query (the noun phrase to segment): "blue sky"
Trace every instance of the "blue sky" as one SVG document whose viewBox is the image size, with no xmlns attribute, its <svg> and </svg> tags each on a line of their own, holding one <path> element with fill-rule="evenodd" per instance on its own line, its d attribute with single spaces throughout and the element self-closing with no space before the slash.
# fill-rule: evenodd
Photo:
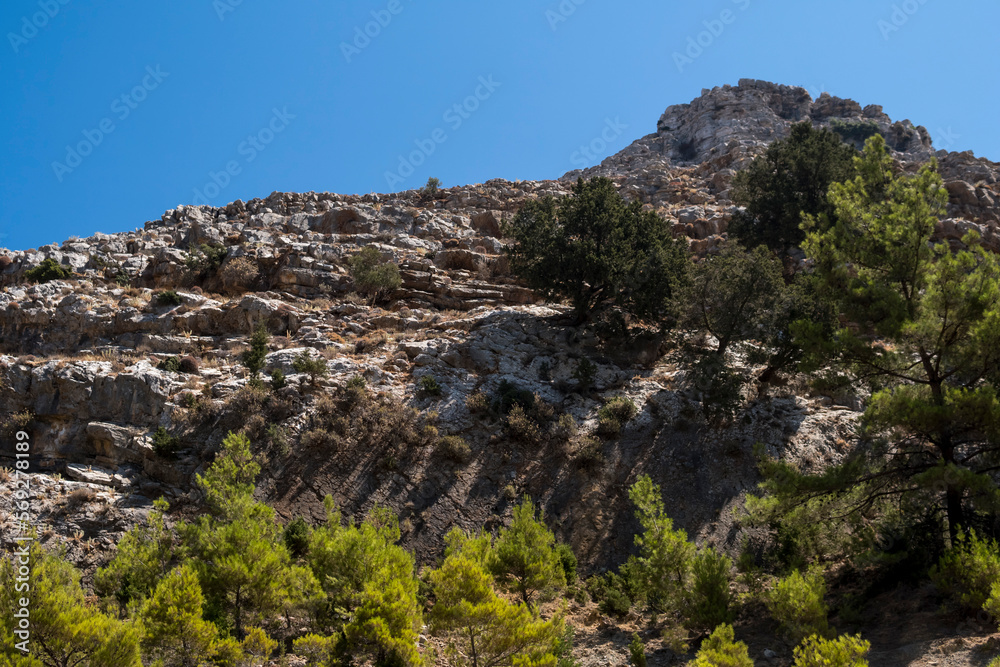
<svg viewBox="0 0 1000 667">
<path fill-rule="evenodd" d="M 994 0 L 967 0 L 960 4 L 934 0 L 843 0 L 837 3 L 783 0 L 712 0 L 705 2 L 576 0 L 480 2 L 401 0 L 271 0 L 180 0 L 176 3 L 75 0 L 6 0 L 0 8 L 0 78 L 4 92 L 0 105 L 0 245 L 19 250 L 78 236 L 132 229 L 178 205 L 265 197 L 273 191 L 385 192 L 418 187 L 435 175 L 447 186 L 488 180 L 553 178 L 582 165 L 579 150 L 614 125 L 606 155 L 651 132 L 666 106 L 690 101 L 703 89 L 753 77 L 883 105 L 890 116 L 928 127 L 937 145 L 1000 160 L 1000 139 L 996 130 L 1000 93 L 993 70 L 1000 8 Z M 702 32 L 702 51 L 680 65 L 678 58 Z"/>
</svg>

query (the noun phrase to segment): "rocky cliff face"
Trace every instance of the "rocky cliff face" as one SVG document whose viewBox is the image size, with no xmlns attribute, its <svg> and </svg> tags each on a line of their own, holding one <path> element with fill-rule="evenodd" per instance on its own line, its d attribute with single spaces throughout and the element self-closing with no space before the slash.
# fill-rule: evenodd
<svg viewBox="0 0 1000 667">
<path fill-rule="evenodd" d="M 739 425 L 708 435 L 689 428 L 693 404 L 675 388 L 676 369 L 661 359 L 655 340 L 603 345 L 592 330 L 566 327 L 565 307 L 542 303 L 509 275 L 502 254 L 501 220 L 531 198 L 565 195 L 575 178 L 605 175 L 665 217 L 699 254 L 723 242 L 734 207 L 728 196 L 732 175 L 798 121 L 838 127 L 874 127 L 885 134 L 905 169 L 937 156 L 952 200 L 939 234 L 956 242 L 970 227 L 980 230 L 989 247 L 1000 252 L 999 165 L 964 153 L 935 152 L 926 129 L 890 119 L 879 108 L 825 95 L 814 101 L 804 89 L 751 81 L 708 91 L 690 104 L 669 107 L 652 133 L 596 167 L 542 183 L 501 181 L 446 189 L 433 198 L 414 191 L 374 196 L 280 193 L 223 207 L 180 207 L 134 232 L 103 234 L 27 251 L 0 252 L 0 424 L 27 426 L 35 436 L 39 494 L 55 516 L 75 487 L 98 488 L 102 511 L 116 521 L 55 522 L 63 537 L 110 542 L 149 500 L 164 494 L 182 509 L 198 499 L 192 483 L 230 427 L 253 427 L 265 467 L 258 493 L 286 516 L 322 517 L 322 497 L 331 492 L 349 514 L 362 512 L 377 502 L 390 505 L 403 518 L 405 544 L 424 558 L 434 558 L 449 527 L 494 526 L 508 518 L 514 497 L 527 492 L 544 504 L 561 537 L 572 540 L 587 567 L 595 570 L 628 554 L 635 528 L 624 492 L 638 474 L 649 473 L 662 485 L 676 521 L 701 539 L 732 547 L 738 542 L 731 511 L 757 480 L 751 448 L 757 442 L 806 466 L 823 466 L 841 455 L 859 403 L 853 397 L 812 395 L 797 386 L 754 404 Z M 347 436 L 323 442 L 310 435 L 324 400 L 358 376 L 389 410 L 417 409 L 436 433 L 462 436 L 471 448 L 462 461 L 442 455 L 433 438 L 405 443 L 391 435 L 377 444 Z M 500 422 L 469 409 L 470 396 L 495 393 L 505 380 L 535 394 L 553 417 L 550 429 L 528 443 L 505 432 Z M 403 281 L 388 307 L 374 307 L 355 296 L 345 260 L 368 245 L 399 264 Z M 288 375 L 286 387 L 267 399 L 252 396 L 239 356 L 251 331 L 262 323 L 273 335 L 265 372 L 278 368 Z M 608 397 L 632 397 L 641 411 L 619 439 L 593 440 L 597 409 Z M 47 258 L 74 270 L 74 278 L 37 285 L 24 283 L 24 272 Z M 291 361 L 301 353 L 325 358 L 329 374 L 315 383 L 295 372 Z M 181 438 L 178 459 L 157 455 L 152 436 L 159 426 Z M 573 375 L 584 358 L 597 366 L 593 386 L 581 387 Z M 185 373 L 160 369 L 161 362 L 173 356 L 193 358 Z M 205 244 L 226 249 L 212 266 L 199 249 Z M 174 289 L 180 302 L 161 305 L 154 294 Z M 72 479 L 51 497 L 53 471 Z M 571 415 L 577 428 L 559 430 L 554 416 Z M 440 385 L 440 395 L 419 390 L 427 376 Z M 0 456 L 13 456 L 9 438 Z"/>
</svg>

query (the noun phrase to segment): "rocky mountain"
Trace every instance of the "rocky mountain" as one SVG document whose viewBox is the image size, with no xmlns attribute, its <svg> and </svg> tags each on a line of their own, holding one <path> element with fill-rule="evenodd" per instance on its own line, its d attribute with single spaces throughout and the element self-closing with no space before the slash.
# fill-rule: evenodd
<svg viewBox="0 0 1000 667">
<path fill-rule="evenodd" d="M 630 553 L 636 525 L 624 490 L 645 472 L 663 487 L 670 513 L 693 537 L 733 550 L 747 537 L 734 524 L 734 510 L 758 482 L 753 445 L 817 470 L 841 456 L 861 403 L 852 395 L 817 395 L 794 383 L 752 405 L 744 419 L 726 430 L 707 433 L 690 428 L 693 405 L 676 387 L 676 371 L 651 337 L 623 345 L 603 343 L 592 328 L 566 327 L 568 308 L 540 300 L 508 274 L 500 222 L 530 198 L 565 195 L 577 177 L 609 176 L 628 198 L 637 198 L 665 217 L 698 254 L 722 244 L 735 208 L 728 195 L 733 174 L 801 120 L 831 128 L 852 139 L 880 131 L 906 170 L 936 156 L 952 199 L 939 235 L 956 243 L 967 229 L 979 229 L 988 247 L 1000 252 L 1000 165 L 967 153 L 936 152 L 926 128 L 888 118 L 880 108 L 825 95 L 815 100 L 802 88 L 745 80 L 667 109 L 652 132 L 593 168 L 538 182 L 496 180 L 425 194 L 419 191 L 360 196 L 325 193 L 280 193 L 223 207 L 181 206 L 131 232 L 104 234 L 24 251 L 0 251 L 0 422 L 5 426 L 0 465 L 13 465 L 10 433 L 22 427 L 33 434 L 33 493 L 48 540 L 66 543 L 70 557 L 87 568 L 103 561 L 111 544 L 162 494 L 180 514 L 198 511 L 194 476 L 204 470 L 228 429 L 251 430 L 264 467 L 258 493 L 287 520 L 300 515 L 319 522 L 328 493 L 354 516 L 381 502 L 400 513 L 404 545 L 426 562 L 437 557 L 448 528 L 501 525 L 522 493 L 541 502 L 558 536 L 571 542 L 588 573 L 622 561 Z M 516 438 L 476 403 L 514 386 L 535 395 L 553 417 L 550 431 Z M 400 266 L 402 283 L 387 305 L 376 306 L 355 294 L 347 259 L 369 245 Z M 390 435 L 380 438 L 324 422 L 325 402 L 361 377 L 375 398 L 371 421 Z M 272 334 L 263 372 L 283 371 L 285 387 L 256 394 L 240 357 L 259 324 Z M 618 439 L 594 439 L 597 409 L 613 395 L 631 397 L 640 411 Z M 25 282 L 25 272 L 49 259 L 72 270 L 72 277 L 40 284 Z M 326 361 L 325 378 L 296 372 L 294 360 L 304 355 Z M 0 534 L 11 539 L 13 497 L 0 494 Z M 460 436 L 469 447 L 466 453 L 441 447 L 442 436 Z M 159 447 L 164 434 L 176 439 L 177 456 L 165 456 Z M 581 383 L 579 368 L 594 364 L 593 381 Z"/>
</svg>

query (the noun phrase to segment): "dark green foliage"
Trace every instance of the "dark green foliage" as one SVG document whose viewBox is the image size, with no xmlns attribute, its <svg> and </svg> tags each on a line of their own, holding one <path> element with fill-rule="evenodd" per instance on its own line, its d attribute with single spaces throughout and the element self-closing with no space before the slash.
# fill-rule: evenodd
<svg viewBox="0 0 1000 667">
<path fill-rule="evenodd" d="M 697 629 L 708 630 L 732 621 L 730 583 L 730 574 L 732 567 L 732 560 L 710 547 L 704 549 L 696 555 L 692 563 L 693 583 L 687 608 L 690 625 Z"/>
<path fill-rule="evenodd" d="M 630 399 L 623 397 L 614 397 L 598 410 L 598 432 L 602 435 L 613 437 L 619 435 L 624 425 L 636 415 L 638 410 L 634 402 Z"/>
<path fill-rule="evenodd" d="M 871 137 L 880 132 L 879 126 L 876 122 L 871 120 L 855 121 L 845 120 L 836 118 L 831 121 L 830 128 L 846 142 L 850 143 L 859 147 L 863 147 L 867 140 Z"/>
<path fill-rule="evenodd" d="M 274 369 L 271 374 L 271 389 L 276 392 L 284 388 L 287 384 L 285 374 L 279 369 Z"/>
<path fill-rule="evenodd" d="M 384 299 L 401 285 L 401 280 L 398 265 L 390 261 L 383 259 L 378 249 L 373 246 L 368 246 L 349 260 L 350 272 L 358 292 L 369 297 L 372 304 Z"/>
<path fill-rule="evenodd" d="M 310 534 L 310 527 L 302 517 L 298 517 L 285 527 L 283 538 L 286 547 L 293 558 L 303 558 L 308 554 Z"/>
<path fill-rule="evenodd" d="M 297 355 L 293 361 L 293 369 L 298 373 L 303 373 L 309 375 L 311 384 L 315 386 L 320 378 L 325 377 L 328 372 L 327 360 L 321 356 L 313 356 L 304 352 Z"/>
<path fill-rule="evenodd" d="M 165 290 L 155 294 L 155 300 L 159 306 L 168 307 L 175 307 L 181 305 L 183 299 L 173 290 Z"/>
<path fill-rule="evenodd" d="M 697 145 L 695 139 L 691 138 L 684 138 L 686 139 L 679 140 L 675 149 L 679 159 L 683 162 L 689 162 L 695 159 L 697 155 Z"/>
<path fill-rule="evenodd" d="M 563 543 L 556 544 L 556 552 L 563 570 L 567 584 L 571 585 L 576 581 L 578 561 L 571 547 L 567 544 Z"/>
<path fill-rule="evenodd" d="M 259 325 L 254 331 L 251 337 L 249 349 L 243 352 L 241 356 L 241 362 L 249 371 L 252 379 L 256 379 L 263 367 L 265 362 L 265 358 L 268 353 L 268 344 L 270 339 L 270 335 L 264 325 Z"/>
<path fill-rule="evenodd" d="M 418 391 L 423 395 L 436 397 L 442 395 L 442 389 L 440 385 L 434 377 L 430 375 L 422 376 L 417 383 Z"/>
<path fill-rule="evenodd" d="M 187 267 L 196 281 L 204 280 L 214 275 L 218 270 L 228 255 L 228 249 L 222 245 L 201 244 L 190 251 L 186 262 Z"/>
<path fill-rule="evenodd" d="M 443 436 L 439 442 L 436 449 L 437 453 L 443 457 L 456 463 L 463 463 L 467 462 L 471 455 L 471 449 L 464 439 L 458 436 Z"/>
<path fill-rule="evenodd" d="M 645 647 L 641 639 L 637 633 L 633 633 L 631 641 L 629 645 L 630 661 L 633 667 L 646 667 L 647 663 L 647 659 L 645 651 Z"/>
<path fill-rule="evenodd" d="M 440 179 L 433 177 L 429 177 L 425 185 L 422 190 L 422 194 L 428 197 L 437 197 L 441 183 Z"/>
<path fill-rule="evenodd" d="M 175 356 L 171 356 L 161 361 L 157 366 L 158 369 L 168 372 L 175 373 L 181 372 L 181 362 L 179 358 Z"/>
<path fill-rule="evenodd" d="M 154 451 L 157 455 L 166 458 L 174 458 L 181 447 L 180 439 L 176 436 L 170 434 L 163 426 L 157 428 L 152 437 L 152 443 Z"/>
<path fill-rule="evenodd" d="M 51 258 L 44 260 L 38 265 L 26 271 L 24 275 L 29 282 L 38 283 L 45 283 L 54 280 L 63 280 L 72 276 L 74 272 L 68 267 L 64 267 Z"/>
<path fill-rule="evenodd" d="M 502 380 L 492 398 L 492 406 L 495 411 L 502 415 L 509 413 L 511 409 L 517 406 L 521 407 L 524 411 L 529 411 L 534 407 L 535 401 L 535 397 L 531 392 L 508 380 Z"/>
<path fill-rule="evenodd" d="M 827 199 L 827 191 L 832 183 L 845 180 L 851 173 L 855 149 L 844 143 L 838 135 L 826 129 L 814 129 L 809 121 L 793 126 L 790 136 L 786 139 L 774 142 L 763 155 L 757 158 L 734 178 L 731 198 L 746 209 L 735 216 L 730 226 L 730 235 L 749 248 L 762 244 L 783 254 L 789 246 L 800 246 L 805 236 L 800 229 L 803 214 L 831 216 L 833 210 Z"/>
<path fill-rule="evenodd" d="M 639 318 L 665 322 L 671 319 L 671 299 L 687 261 L 687 245 L 674 239 L 668 223 L 652 212 L 644 211 L 641 202 L 626 203 L 610 179 L 597 178 L 587 182 L 579 179 L 571 196 L 558 200 L 550 197 L 526 202 L 512 221 L 504 225 L 504 234 L 516 241 L 506 248 L 512 271 L 532 288 L 548 298 L 570 299 L 580 322 L 598 310 L 614 305 Z"/>
<path fill-rule="evenodd" d="M 592 386 L 597 372 L 597 366 L 585 357 L 582 357 L 574 370 L 572 377 L 578 381 L 578 385 L 581 390 L 587 390 Z"/>
<path fill-rule="evenodd" d="M 995 540 L 980 538 L 974 530 L 966 534 L 961 532 L 956 539 L 956 544 L 947 550 L 929 574 L 937 587 L 965 611 L 975 613 L 982 609 L 990 595 L 992 587 L 1000 582 L 1000 548 Z"/>
</svg>

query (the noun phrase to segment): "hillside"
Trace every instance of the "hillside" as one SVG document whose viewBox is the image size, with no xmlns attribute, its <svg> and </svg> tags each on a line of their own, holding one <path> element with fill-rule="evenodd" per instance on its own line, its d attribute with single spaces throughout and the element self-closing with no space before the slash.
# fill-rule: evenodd
<svg viewBox="0 0 1000 667">
<path fill-rule="evenodd" d="M 723 245 L 735 208 L 728 194 L 733 175 L 801 120 L 850 134 L 873 129 L 885 135 L 896 159 L 908 170 L 936 156 L 951 199 L 937 236 L 956 243 L 968 229 L 979 230 L 987 248 L 1000 253 L 1000 165 L 967 153 L 936 152 L 927 129 L 886 116 L 880 108 L 824 95 L 815 101 L 801 88 L 745 80 L 667 109 L 651 133 L 594 167 L 539 182 L 494 180 L 426 194 L 417 190 L 388 194 L 280 193 L 219 208 L 181 206 L 131 232 L 96 235 L 30 250 L 0 252 L 0 424 L 33 433 L 32 490 L 45 545 L 65 544 L 68 558 L 90 573 L 161 495 L 170 501 L 175 517 L 196 516 L 203 500 L 193 480 L 206 470 L 228 431 L 245 428 L 263 465 L 256 498 L 274 506 L 284 522 L 303 515 L 313 525 L 324 519 L 323 497 L 330 493 L 348 515 L 359 516 L 380 503 L 400 516 L 403 544 L 424 565 L 439 560 L 449 528 L 494 529 L 509 523 L 516 500 L 526 493 L 541 504 L 556 537 L 574 547 L 584 576 L 615 567 L 635 552 L 633 537 L 639 527 L 626 491 L 644 473 L 661 485 L 668 513 L 692 538 L 734 554 L 760 537 L 739 527 L 734 516 L 760 479 L 752 449 L 761 442 L 770 454 L 816 472 L 844 455 L 864 397 L 819 392 L 796 380 L 755 401 L 734 424 L 718 431 L 691 427 L 698 406 L 676 386 L 678 370 L 653 334 L 618 340 L 601 338 L 593 325 L 573 327 L 568 306 L 544 302 L 510 275 L 500 223 L 526 201 L 548 195 L 565 196 L 578 177 L 610 176 L 626 199 L 638 199 L 671 223 L 697 256 Z M 918 606 L 924 628 L 898 636 L 899 619 L 879 620 L 881 664 L 974 665 L 969 649 L 986 638 L 985 627 L 939 662 L 926 656 L 962 640 L 929 612 L 927 592 L 892 603 Z M 474 410 L 476 395 L 495 396 L 507 382 L 535 395 L 554 416 L 571 415 L 578 428 L 512 438 L 496 415 Z M 402 283 L 388 302 L 376 306 L 356 294 L 347 260 L 369 245 L 399 265 Z M 365 427 L 333 423 L 330 394 L 359 376 L 377 398 Z M 268 394 L 248 388 L 249 375 L 240 360 L 254 330 L 262 324 L 271 335 L 263 375 L 281 370 L 287 385 Z M 587 630 L 588 664 L 624 664 L 627 636 L 598 620 Z M 628 396 L 640 410 L 618 438 L 591 440 L 600 406 L 612 396 Z M 73 271 L 72 277 L 34 285 L 25 281 L 26 271 L 50 259 Z M 6 548 L 12 546 L 13 496 L 0 494 L 0 530 Z M 314 380 L 293 366 L 301 355 L 325 360 L 327 375 Z M 159 427 L 179 439 L 175 458 L 156 452 L 154 440 Z M 470 445 L 468 455 L 449 456 L 438 444 L 443 435 L 460 436 Z M 597 366 L 589 386 L 579 380 L 581 362 Z M 13 448 L 0 448 L 0 466 L 13 467 Z M 190 358 L 180 371 L 163 363 Z"/>
</svg>

